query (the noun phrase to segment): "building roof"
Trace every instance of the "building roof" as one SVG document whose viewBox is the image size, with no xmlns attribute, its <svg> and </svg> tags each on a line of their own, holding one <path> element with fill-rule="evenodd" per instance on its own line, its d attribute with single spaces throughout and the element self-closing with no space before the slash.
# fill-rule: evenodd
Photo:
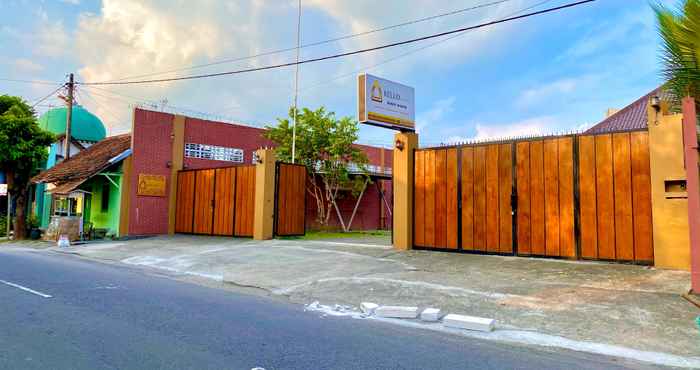
<svg viewBox="0 0 700 370">
<path fill-rule="evenodd" d="M 79 105 L 74 105 L 72 111 L 71 135 L 73 139 L 96 142 L 106 138 L 106 130 L 101 120 L 96 116 Z M 50 110 L 46 112 L 39 118 L 38 122 L 41 128 L 54 134 L 65 134 L 66 119 L 67 107 L 58 107 Z"/>
<path fill-rule="evenodd" d="M 52 183 L 56 186 L 49 191 L 56 194 L 65 194 L 70 192 L 87 180 L 110 166 L 124 159 L 131 149 L 131 134 L 122 134 L 124 135 L 112 136 L 100 141 L 70 158 L 39 174 L 32 178 L 32 182 L 37 183 Z"/>
<path fill-rule="evenodd" d="M 584 132 L 586 134 L 596 134 L 613 132 L 630 131 L 646 129 L 648 124 L 647 109 L 647 105 L 651 97 L 655 95 L 659 96 L 662 101 L 672 101 L 670 93 L 661 87 L 658 87 L 605 119 Z"/>
</svg>

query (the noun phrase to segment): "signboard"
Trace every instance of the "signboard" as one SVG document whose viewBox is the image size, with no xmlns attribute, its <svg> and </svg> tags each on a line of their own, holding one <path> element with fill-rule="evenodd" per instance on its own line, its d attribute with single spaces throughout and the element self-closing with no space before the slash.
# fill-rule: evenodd
<svg viewBox="0 0 700 370">
<path fill-rule="evenodd" d="M 0 184 L 0 196 L 5 196 L 7 195 L 7 191 L 8 187 L 7 184 Z"/>
<path fill-rule="evenodd" d="M 166 196 L 166 177 L 163 175 L 139 174 L 138 181 L 137 195 L 146 196 L 153 196 L 162 197 Z"/>
<path fill-rule="evenodd" d="M 394 129 L 402 131 L 415 131 L 415 113 L 414 88 L 367 74 L 362 74 L 358 76 L 358 121 L 362 123 Z"/>
</svg>

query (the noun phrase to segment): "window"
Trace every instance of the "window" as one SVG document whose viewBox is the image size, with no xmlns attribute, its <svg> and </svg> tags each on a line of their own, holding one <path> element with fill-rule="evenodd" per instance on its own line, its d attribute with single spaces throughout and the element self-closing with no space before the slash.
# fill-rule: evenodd
<svg viewBox="0 0 700 370">
<path fill-rule="evenodd" d="M 101 197 L 101 212 L 107 212 L 109 207 L 109 200 L 110 184 L 103 184 L 102 188 Z"/>
<path fill-rule="evenodd" d="M 240 149 L 193 143 L 185 143 L 185 157 L 192 158 L 205 159 L 240 163 L 244 163 L 244 151 Z"/>
</svg>

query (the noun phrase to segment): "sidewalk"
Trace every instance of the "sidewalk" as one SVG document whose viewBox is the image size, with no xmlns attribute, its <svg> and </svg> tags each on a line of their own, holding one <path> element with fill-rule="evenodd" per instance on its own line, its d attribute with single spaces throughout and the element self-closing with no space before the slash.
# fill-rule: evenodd
<svg viewBox="0 0 700 370">
<path fill-rule="evenodd" d="M 689 273 L 629 265 L 418 251 L 398 252 L 380 243 L 367 245 L 326 240 L 313 241 L 279 240 L 260 242 L 244 239 L 186 236 L 174 236 L 76 246 L 59 251 L 79 254 L 85 257 L 153 268 L 179 276 L 216 281 L 230 288 L 242 288 L 304 304 L 319 301 L 325 305 L 339 304 L 357 307 L 363 300 L 388 305 L 433 306 L 448 312 L 495 318 L 498 326 L 491 338 L 557 346 L 579 346 L 581 350 L 604 351 L 611 348 L 618 352 L 628 351 L 628 357 L 672 355 L 690 357 L 688 365 L 700 365 L 700 332 L 694 322 L 700 311 L 680 296 L 689 290 Z M 634 351 L 654 352 L 641 354 Z"/>
</svg>

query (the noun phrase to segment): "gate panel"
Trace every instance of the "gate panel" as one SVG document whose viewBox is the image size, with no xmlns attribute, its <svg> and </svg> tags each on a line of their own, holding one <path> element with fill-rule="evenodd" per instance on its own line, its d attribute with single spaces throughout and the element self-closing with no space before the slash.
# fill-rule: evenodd
<svg viewBox="0 0 700 370">
<path fill-rule="evenodd" d="M 544 175 L 545 185 L 544 189 L 545 197 L 545 254 L 548 256 L 558 256 L 560 251 L 559 240 L 559 200 L 558 157 L 558 144 L 556 139 L 544 140 Z"/>
<path fill-rule="evenodd" d="M 216 169 L 214 217 L 213 230 L 213 234 L 218 235 L 222 235 L 233 236 L 233 226 L 235 187 L 236 167 Z"/>
<path fill-rule="evenodd" d="M 212 232 L 214 193 L 214 183 L 215 171 L 213 170 L 200 170 L 196 172 L 195 184 L 193 233 L 198 234 L 211 234 Z"/>
<path fill-rule="evenodd" d="M 545 210 L 544 149 L 544 145 L 543 141 L 530 142 L 530 185 L 531 191 L 530 203 L 531 223 L 530 227 L 531 233 L 531 254 L 542 256 L 546 254 L 545 247 L 546 243 L 545 230 Z"/>
<path fill-rule="evenodd" d="M 459 221 L 458 214 L 458 180 L 458 150 L 453 148 L 447 150 L 447 186 L 446 190 L 447 202 L 446 204 L 447 208 L 446 220 L 447 232 L 447 242 L 446 247 L 452 249 L 457 249 L 458 245 L 458 231 L 459 227 L 458 222 Z"/>
<path fill-rule="evenodd" d="M 446 192 L 447 184 L 447 169 L 446 150 L 439 150 L 434 152 L 436 156 L 435 165 L 436 175 L 434 180 L 435 184 L 435 247 L 445 247 L 447 244 L 447 227 L 446 223 L 447 209 L 447 196 Z"/>
<path fill-rule="evenodd" d="M 559 225 L 560 237 L 560 257 L 575 258 L 576 256 L 575 232 L 574 227 L 574 180 L 573 137 L 563 137 L 558 139 L 558 145 L 559 151 L 558 155 L 559 197 L 559 210 L 560 220 Z"/>
<path fill-rule="evenodd" d="M 474 246 L 474 147 L 464 147 L 461 150 L 462 159 L 461 157 L 461 191 L 462 213 L 461 217 L 462 237 L 462 242 L 461 247 L 465 250 L 472 250 Z"/>
<path fill-rule="evenodd" d="M 634 260 L 632 206 L 631 167 L 629 133 L 613 134 L 613 144 L 614 162 L 613 166 L 614 174 L 615 225 L 615 239 L 616 259 L 629 261 Z"/>
<path fill-rule="evenodd" d="M 598 253 L 598 258 L 611 260 L 616 258 L 615 251 L 614 204 L 613 171 L 613 163 L 612 140 L 610 135 L 595 136 L 596 150 L 596 181 L 597 213 Z"/>
<path fill-rule="evenodd" d="M 426 151 L 416 151 L 414 161 L 415 166 L 414 201 L 414 218 L 417 222 L 414 222 L 414 244 L 417 246 L 425 246 L 425 223 L 418 220 L 425 220 L 425 175 L 424 166 Z"/>
<path fill-rule="evenodd" d="M 527 255 L 531 254 L 531 231 L 530 208 L 530 142 L 520 142 L 516 144 L 516 173 L 518 206 L 517 211 L 517 238 L 518 254 Z"/>
<path fill-rule="evenodd" d="M 425 168 L 425 215 L 424 219 L 418 222 L 424 222 L 425 234 L 424 246 L 429 247 L 435 247 L 435 175 L 435 151 L 428 151 L 424 154 L 426 155 Z"/>
<path fill-rule="evenodd" d="M 474 182 L 474 243 L 471 249 L 479 251 L 486 251 L 486 231 L 487 227 L 486 220 L 487 217 L 486 212 L 486 163 L 486 146 L 479 146 L 475 148 L 474 174 L 473 178 Z"/>
<path fill-rule="evenodd" d="M 238 236 L 253 237 L 254 202 L 255 192 L 255 166 L 236 167 L 236 181 L 234 223 L 234 235 Z"/>
<path fill-rule="evenodd" d="M 305 233 L 305 212 L 306 178 L 307 174 L 306 167 L 301 165 L 296 165 L 284 163 L 279 163 L 277 169 L 278 173 L 277 182 L 276 227 L 276 234 L 281 236 L 302 235 Z"/>
<path fill-rule="evenodd" d="M 498 174 L 499 178 L 499 253 L 513 253 L 512 234 L 512 221 L 513 215 L 511 201 L 511 195 L 513 188 L 513 184 L 512 171 L 513 167 L 512 158 L 512 144 L 501 144 L 499 148 Z"/>
<path fill-rule="evenodd" d="M 598 258 L 597 232 L 596 189 L 596 152 L 595 137 L 591 136 L 581 136 L 578 143 L 579 155 L 580 220 L 581 244 L 581 257 L 585 258 L 594 259 Z"/>
<path fill-rule="evenodd" d="M 192 171 L 186 172 L 179 172 L 177 178 L 176 216 L 175 227 L 175 232 L 180 233 L 192 233 L 194 208 L 194 194 L 195 178 L 196 172 Z"/>
<path fill-rule="evenodd" d="M 649 154 L 648 133 L 644 132 L 632 132 L 630 135 L 631 143 L 633 203 L 634 227 L 634 260 L 639 261 L 650 262 L 654 260 L 653 253 L 652 228 L 651 193 L 650 162 Z"/>
<path fill-rule="evenodd" d="M 499 234 L 499 181 L 498 177 L 499 161 L 499 146 L 495 144 L 486 146 L 486 251 L 491 252 L 499 252 L 499 243 L 500 239 Z"/>
</svg>

